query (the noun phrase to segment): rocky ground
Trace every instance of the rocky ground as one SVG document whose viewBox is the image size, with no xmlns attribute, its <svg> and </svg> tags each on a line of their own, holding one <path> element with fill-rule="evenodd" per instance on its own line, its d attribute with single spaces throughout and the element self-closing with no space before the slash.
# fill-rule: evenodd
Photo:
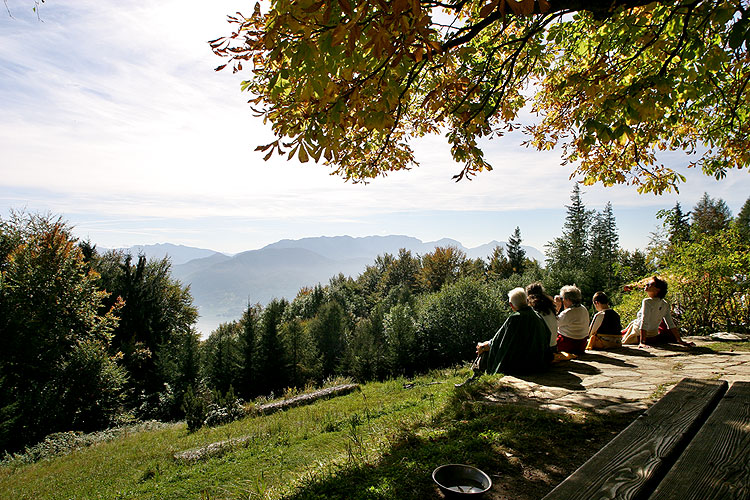
<svg viewBox="0 0 750 500">
<path fill-rule="evenodd" d="M 588 351 L 576 359 L 555 364 L 552 369 L 542 374 L 519 377 L 506 376 L 502 379 L 505 384 L 509 384 L 517 391 L 487 396 L 491 399 L 516 398 L 519 403 L 536 405 L 542 408 L 565 412 L 576 412 L 583 408 L 606 413 L 616 412 L 625 413 L 646 408 L 683 378 L 714 379 L 724 379 L 730 383 L 736 380 L 750 380 L 750 352 L 727 349 L 720 352 L 704 347 L 710 343 L 715 345 L 715 340 L 710 337 L 694 337 L 686 339 L 696 343 L 696 347 L 690 348 L 674 345 L 668 345 L 640 349 L 636 346 L 627 346 L 611 351 Z"/>
</svg>

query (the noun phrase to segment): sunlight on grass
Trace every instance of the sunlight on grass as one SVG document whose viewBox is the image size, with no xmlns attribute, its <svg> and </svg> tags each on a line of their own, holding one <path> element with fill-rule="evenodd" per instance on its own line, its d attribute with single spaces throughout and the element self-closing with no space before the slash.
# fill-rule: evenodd
<svg viewBox="0 0 750 500">
<path fill-rule="evenodd" d="M 631 417 L 603 423 L 601 417 L 572 418 L 525 408 L 487 403 L 483 395 L 499 388 L 500 376 L 486 377 L 467 388 L 455 389 L 452 385 L 466 375 L 464 371 L 444 370 L 411 380 L 399 379 L 363 385 L 361 391 L 271 415 L 249 417 L 218 428 L 204 428 L 190 435 L 183 424 L 140 432 L 30 465 L 0 467 L 0 491 L 3 499 L 154 499 L 256 499 L 374 499 L 383 498 L 418 499 L 436 495 L 429 475 L 438 464 L 456 462 L 469 463 L 497 474 L 519 475 L 518 459 L 557 478 L 549 465 L 557 463 L 578 440 L 608 441 L 613 430 L 624 427 Z M 243 438 L 220 455 L 188 465 L 172 458 L 175 453 L 237 438 Z"/>
</svg>

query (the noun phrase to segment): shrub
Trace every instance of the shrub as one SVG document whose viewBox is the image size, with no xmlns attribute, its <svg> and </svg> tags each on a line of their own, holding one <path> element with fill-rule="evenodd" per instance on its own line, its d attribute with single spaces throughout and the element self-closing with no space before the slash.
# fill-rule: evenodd
<svg viewBox="0 0 750 500">
<path fill-rule="evenodd" d="M 417 313 L 417 355 L 424 357 L 422 366 L 427 369 L 447 366 L 474 358 L 477 341 L 489 340 L 511 311 L 507 308 L 507 298 L 501 296 L 495 288 L 487 284 L 471 278 L 464 278 L 454 284 L 446 286 L 437 293 L 422 296 Z"/>
</svg>

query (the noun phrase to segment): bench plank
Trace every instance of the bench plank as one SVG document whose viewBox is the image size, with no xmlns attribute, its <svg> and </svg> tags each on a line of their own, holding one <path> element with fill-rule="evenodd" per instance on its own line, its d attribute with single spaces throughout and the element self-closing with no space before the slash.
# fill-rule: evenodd
<svg viewBox="0 0 750 500">
<path fill-rule="evenodd" d="M 728 384 L 724 381 L 683 379 L 672 389 L 545 497 L 544 500 L 564 499 L 568 500 L 583 499 L 636 499 L 652 491 L 655 486 L 698 430 L 726 391 Z"/>
<path fill-rule="evenodd" d="M 750 498 L 750 382 L 734 382 L 729 390 L 662 482 L 658 486 L 651 498 L 655 500 L 689 500 L 730 499 L 745 500 Z"/>
</svg>

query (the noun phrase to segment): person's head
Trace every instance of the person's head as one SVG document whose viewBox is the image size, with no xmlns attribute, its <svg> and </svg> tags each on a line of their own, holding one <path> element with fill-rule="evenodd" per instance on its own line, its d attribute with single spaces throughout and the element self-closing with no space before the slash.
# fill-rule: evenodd
<svg viewBox="0 0 750 500">
<path fill-rule="evenodd" d="M 592 300 L 594 307 L 598 310 L 606 309 L 610 307 L 610 302 L 608 296 L 604 292 L 598 291 L 594 295 Z"/>
<path fill-rule="evenodd" d="M 668 287 L 667 282 L 655 276 L 654 276 L 645 284 L 645 289 L 649 296 L 654 296 L 659 298 L 663 298 L 667 295 Z"/>
<path fill-rule="evenodd" d="M 527 300 L 528 305 L 535 310 L 543 314 L 555 314 L 558 309 L 557 304 L 553 301 L 552 297 L 547 294 L 543 286 L 540 282 L 530 283 L 526 288 Z"/>
<path fill-rule="evenodd" d="M 527 296 L 538 295 L 545 295 L 546 292 L 541 282 L 535 282 L 526 286 L 525 291 Z"/>
<path fill-rule="evenodd" d="M 569 285 L 561 288 L 560 293 L 561 298 L 565 307 L 577 306 L 581 305 L 582 299 L 582 294 L 579 288 L 574 285 Z"/>
<path fill-rule="evenodd" d="M 526 293 L 524 289 L 520 287 L 511 290 L 508 294 L 508 299 L 514 310 L 517 310 L 522 307 L 527 305 L 527 297 Z"/>
</svg>

